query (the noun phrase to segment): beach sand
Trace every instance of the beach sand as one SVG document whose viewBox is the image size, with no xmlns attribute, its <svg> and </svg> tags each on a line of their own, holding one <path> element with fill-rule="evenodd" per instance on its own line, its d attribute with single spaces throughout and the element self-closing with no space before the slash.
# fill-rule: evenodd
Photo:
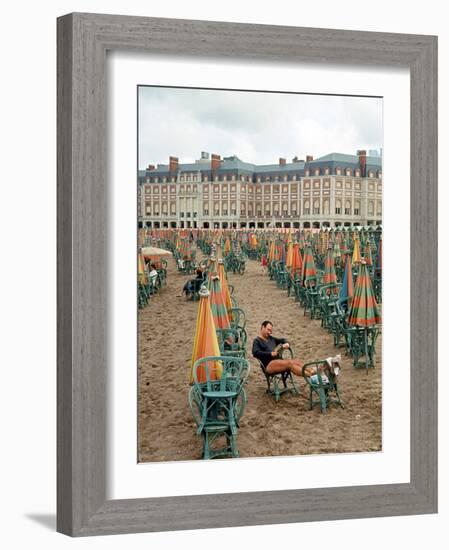
<svg viewBox="0 0 449 550">
<path fill-rule="evenodd" d="M 355 369 L 352 365 L 352 357 L 345 355 L 344 348 L 334 348 L 332 335 L 320 326 L 320 321 L 303 315 L 303 309 L 262 272 L 258 262 L 247 261 L 244 275 L 228 274 L 228 282 L 234 286 L 234 295 L 240 308 L 246 312 L 248 340 L 248 358 L 252 364 L 246 387 L 248 402 L 238 433 L 238 448 L 240 457 L 278 456 L 380 451 L 382 427 L 381 410 L 381 335 L 377 340 L 376 369 Z M 193 277 L 179 274 L 173 259 L 169 259 L 167 283 L 145 308 L 139 311 L 138 420 L 138 462 L 192 460 L 201 459 L 202 444 L 188 404 L 189 376 L 198 302 L 186 301 L 181 292 L 185 281 Z M 318 405 L 310 411 L 304 379 L 298 379 L 301 395 L 286 394 L 276 403 L 273 397 L 266 393 L 266 381 L 258 364 L 251 356 L 252 341 L 259 333 L 260 324 L 265 318 L 273 322 L 273 335 L 288 338 L 296 356 L 305 362 L 321 359 L 342 353 L 342 369 L 338 379 L 340 396 L 346 408 L 331 405 L 326 415 L 322 414 Z"/>
</svg>

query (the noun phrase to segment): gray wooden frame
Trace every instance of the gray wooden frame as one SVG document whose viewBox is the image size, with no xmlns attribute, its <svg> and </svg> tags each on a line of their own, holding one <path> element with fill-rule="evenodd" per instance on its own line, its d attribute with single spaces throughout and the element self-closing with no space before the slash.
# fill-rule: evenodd
<svg viewBox="0 0 449 550">
<path fill-rule="evenodd" d="M 58 18 L 58 427 L 57 530 L 75 536 L 236 526 L 432 513 L 437 511 L 437 37 L 428 36 L 135 17 L 75 13 Z M 107 194 L 106 161 L 106 54 L 108 50 L 131 50 L 156 54 L 278 61 L 378 65 L 409 68 L 411 75 L 411 314 L 411 483 L 317 489 L 271 491 L 107 501 L 106 496 L 106 429 L 107 329 L 108 315 L 106 261 Z"/>
</svg>

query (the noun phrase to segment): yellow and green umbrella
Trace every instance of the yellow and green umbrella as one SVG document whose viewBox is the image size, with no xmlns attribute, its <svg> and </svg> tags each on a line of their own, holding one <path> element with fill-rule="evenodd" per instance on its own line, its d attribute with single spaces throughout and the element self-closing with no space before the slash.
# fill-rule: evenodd
<svg viewBox="0 0 449 550">
<path fill-rule="evenodd" d="M 209 292 L 204 286 L 199 291 L 200 298 L 198 308 L 194 342 L 190 372 L 190 378 L 189 383 L 193 385 L 193 367 L 196 361 L 201 358 L 211 356 L 220 356 L 220 353 L 216 330 L 209 300 Z M 221 364 L 217 361 L 212 369 L 209 364 L 210 371 L 215 379 L 220 378 L 221 374 Z M 206 382 L 206 376 L 204 367 L 197 370 L 197 378 L 200 383 Z"/>
<path fill-rule="evenodd" d="M 355 233 L 354 236 L 354 245 L 352 258 L 352 262 L 353 264 L 357 264 L 361 262 L 360 242 L 359 241 L 358 237 Z"/>
<path fill-rule="evenodd" d="M 227 329 L 231 327 L 230 322 L 220 279 L 218 275 L 211 276 L 210 293 L 210 305 L 215 326 L 216 329 Z"/>
</svg>

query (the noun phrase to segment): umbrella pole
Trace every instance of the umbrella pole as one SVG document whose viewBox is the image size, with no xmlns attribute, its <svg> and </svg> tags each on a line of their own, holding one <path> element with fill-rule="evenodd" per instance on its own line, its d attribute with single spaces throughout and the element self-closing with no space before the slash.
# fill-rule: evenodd
<svg viewBox="0 0 449 550">
<path fill-rule="evenodd" d="M 364 337 L 365 357 L 365 366 L 367 370 L 369 366 L 368 341 L 368 330 L 366 326 L 364 329 Z"/>
</svg>

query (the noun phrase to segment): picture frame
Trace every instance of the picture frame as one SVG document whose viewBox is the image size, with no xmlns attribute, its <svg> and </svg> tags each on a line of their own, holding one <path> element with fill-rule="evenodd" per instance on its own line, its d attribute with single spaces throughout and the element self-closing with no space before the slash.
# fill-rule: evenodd
<svg viewBox="0 0 449 550">
<path fill-rule="evenodd" d="M 73 536 L 81 536 L 271 524 L 433 513 L 437 512 L 437 54 L 437 37 L 431 36 L 123 16 L 75 13 L 58 18 L 58 169 L 58 299 L 57 512 L 57 531 Z M 106 435 L 106 388 L 109 356 L 107 343 L 108 289 L 106 268 L 108 191 L 106 164 L 106 52 L 113 50 L 201 57 L 338 64 L 360 64 L 410 68 L 411 133 L 410 138 L 411 245 L 410 292 L 411 313 L 410 483 L 390 484 L 111 500 L 107 500 Z"/>
</svg>

